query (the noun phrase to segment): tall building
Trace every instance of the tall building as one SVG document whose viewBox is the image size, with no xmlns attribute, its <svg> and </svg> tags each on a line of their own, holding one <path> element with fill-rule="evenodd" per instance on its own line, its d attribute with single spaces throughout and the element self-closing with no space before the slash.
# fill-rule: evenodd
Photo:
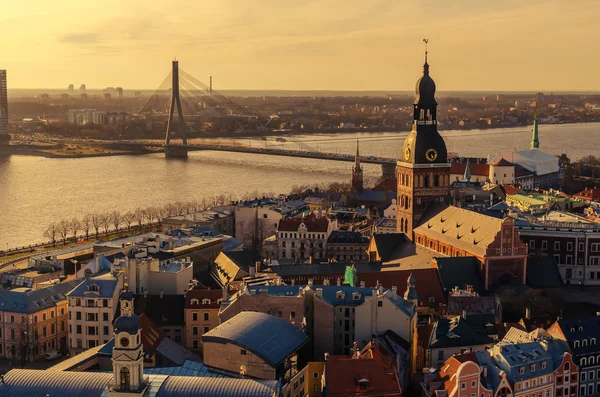
<svg viewBox="0 0 600 397">
<path fill-rule="evenodd" d="M 359 191 L 363 190 L 363 170 L 360 163 L 359 146 L 358 139 L 357 141 L 357 145 L 354 165 L 352 169 L 352 191 Z"/>
<path fill-rule="evenodd" d="M 444 140 L 437 130 L 437 120 L 436 116 L 437 104 L 435 97 L 436 86 L 429 74 L 429 68 L 426 50 L 423 76 L 417 81 L 412 128 L 403 145 L 402 156 L 397 162 L 398 201 L 397 210 L 397 231 L 405 234 L 412 240 L 412 232 L 414 228 L 430 202 L 447 202 L 449 193 L 450 165 L 447 160 L 447 150 Z"/>
<path fill-rule="evenodd" d="M 4 143 L 8 143 L 10 139 L 8 121 L 8 111 L 7 88 L 7 77 L 6 70 L 0 70 L 0 144 Z"/>
</svg>

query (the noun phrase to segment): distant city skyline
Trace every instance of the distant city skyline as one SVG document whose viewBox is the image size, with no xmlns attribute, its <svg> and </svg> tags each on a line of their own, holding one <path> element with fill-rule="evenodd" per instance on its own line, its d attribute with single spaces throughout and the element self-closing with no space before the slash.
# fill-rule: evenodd
<svg viewBox="0 0 600 397">
<path fill-rule="evenodd" d="M 0 21 L 0 34 L 11 39 L 0 42 L 0 69 L 8 69 L 9 89 L 78 86 L 83 83 L 90 87 L 124 86 L 133 89 L 155 89 L 169 72 L 171 59 L 176 55 L 183 69 L 204 81 L 213 74 L 216 90 L 302 90 L 399 91 L 412 90 L 423 61 L 423 38 L 428 37 L 431 71 L 441 91 L 600 91 L 600 79 L 595 78 L 594 70 L 600 62 L 600 4 L 593 0 L 577 0 L 572 2 L 535 0 L 527 2 L 509 0 L 501 3 L 460 0 L 449 3 L 426 0 L 404 4 L 389 1 L 333 0 L 327 2 L 290 0 L 285 1 L 265 0 L 259 6 L 241 1 L 197 2 L 181 0 L 162 5 L 139 0 L 124 2 L 116 0 L 77 2 L 73 0 L 32 0 L 26 5 L 16 2 L 4 3 Z"/>
</svg>

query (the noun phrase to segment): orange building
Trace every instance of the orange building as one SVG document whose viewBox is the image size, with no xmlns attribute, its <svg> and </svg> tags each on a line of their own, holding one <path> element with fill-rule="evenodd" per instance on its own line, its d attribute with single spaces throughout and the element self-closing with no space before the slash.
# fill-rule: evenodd
<svg viewBox="0 0 600 397">
<path fill-rule="evenodd" d="M 35 360 L 43 357 L 46 352 L 54 351 L 65 352 L 67 348 L 68 326 L 68 314 L 66 294 L 78 285 L 80 281 L 72 281 L 37 290 L 22 289 L 8 290 L 0 290 L 0 357 L 8 359 L 18 359 L 23 362 Z"/>
<path fill-rule="evenodd" d="M 187 292 L 185 303 L 185 347 L 192 350 L 197 350 L 202 349 L 202 335 L 208 332 L 219 325 L 219 310 L 224 294 L 222 290 L 218 290 L 198 289 L 194 287 Z"/>
</svg>

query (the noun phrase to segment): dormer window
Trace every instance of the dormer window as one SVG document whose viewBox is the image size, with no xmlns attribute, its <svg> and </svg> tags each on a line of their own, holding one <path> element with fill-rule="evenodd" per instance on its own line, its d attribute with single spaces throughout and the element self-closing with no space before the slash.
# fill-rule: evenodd
<svg viewBox="0 0 600 397">
<path fill-rule="evenodd" d="M 531 372 L 535 372 L 536 368 L 536 365 L 531 365 Z"/>
<path fill-rule="evenodd" d="M 596 343 L 596 338 L 591 338 L 590 343 L 590 345 L 595 345 Z"/>
<path fill-rule="evenodd" d="M 367 390 L 369 385 L 369 380 L 365 378 L 362 378 L 358 380 L 359 389 L 362 390 Z"/>
<path fill-rule="evenodd" d="M 199 304 L 199 300 L 197 299 L 191 299 L 191 304 L 193 305 L 197 305 Z"/>
<path fill-rule="evenodd" d="M 542 362 L 541 364 L 541 368 L 544 369 L 546 369 L 546 362 Z"/>
<path fill-rule="evenodd" d="M 577 348 L 580 346 L 580 342 L 577 340 L 575 341 L 574 342 L 574 347 Z"/>
<path fill-rule="evenodd" d="M 583 327 L 581 325 L 578 329 L 578 331 L 583 331 Z"/>
<path fill-rule="evenodd" d="M 524 374 L 525 370 L 524 367 L 522 367 L 519 369 L 519 373 L 521 374 Z"/>
<path fill-rule="evenodd" d="M 99 286 L 94 284 L 90 284 L 92 285 L 88 285 L 88 291 L 98 292 L 99 290 Z"/>
<path fill-rule="evenodd" d="M 209 299 L 206 298 L 202 300 L 202 304 L 205 305 L 209 305 L 210 303 L 210 299 Z"/>
<path fill-rule="evenodd" d="M 355 292 L 352 294 L 353 300 L 360 300 L 361 296 L 362 295 L 358 292 Z"/>
<path fill-rule="evenodd" d="M 337 299 L 344 299 L 345 295 L 346 294 L 342 291 L 337 291 L 336 296 Z"/>
</svg>

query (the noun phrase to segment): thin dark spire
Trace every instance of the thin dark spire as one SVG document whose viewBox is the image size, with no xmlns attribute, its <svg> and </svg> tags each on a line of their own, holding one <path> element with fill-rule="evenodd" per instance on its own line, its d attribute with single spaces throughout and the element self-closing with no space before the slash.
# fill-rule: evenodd
<svg viewBox="0 0 600 397">
<path fill-rule="evenodd" d="M 429 73 L 428 56 L 428 52 L 427 47 L 428 43 L 428 39 L 423 39 L 423 41 L 425 44 L 425 60 L 423 68 L 424 75 Z"/>
</svg>

